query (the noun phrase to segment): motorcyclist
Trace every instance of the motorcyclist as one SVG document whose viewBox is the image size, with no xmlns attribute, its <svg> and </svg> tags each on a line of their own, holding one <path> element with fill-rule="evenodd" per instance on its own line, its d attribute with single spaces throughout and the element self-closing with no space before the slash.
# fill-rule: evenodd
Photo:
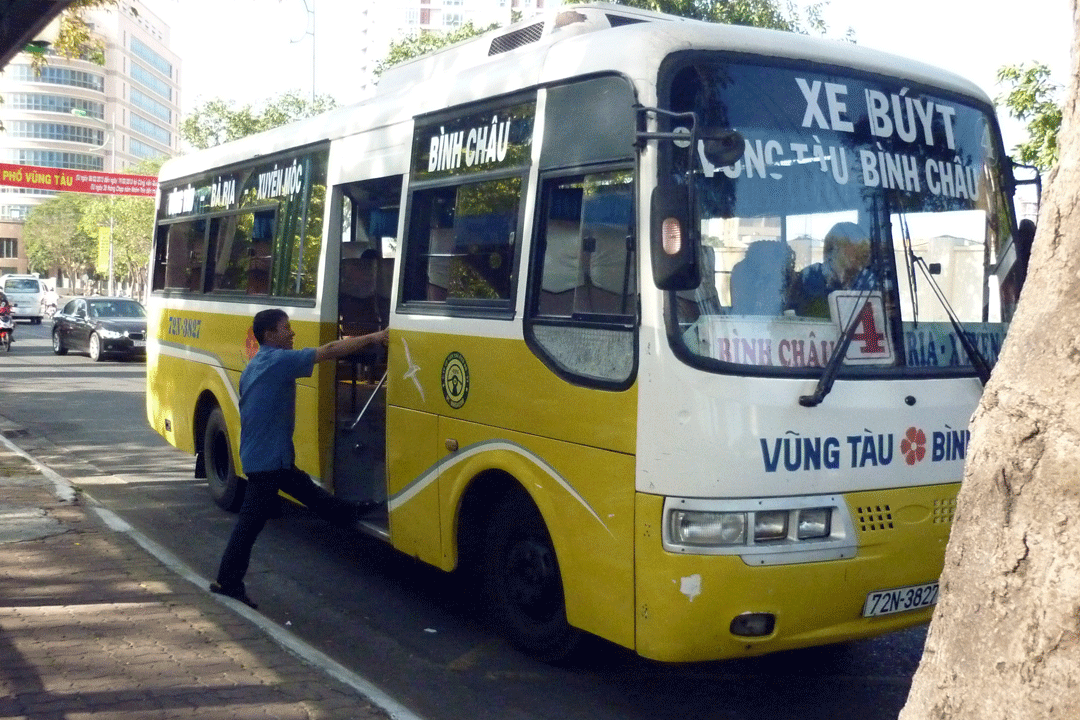
<svg viewBox="0 0 1080 720">
<path fill-rule="evenodd" d="M 13 341 L 14 337 L 14 324 L 11 313 L 12 309 L 9 301 L 6 295 L 3 291 L 0 291 L 0 316 L 1 316 L 10 323 L 9 334 L 10 340 Z"/>
<path fill-rule="evenodd" d="M 45 291 L 42 297 L 42 304 L 43 314 L 50 318 L 55 314 L 59 297 L 55 289 L 51 286 L 45 284 Z"/>
</svg>

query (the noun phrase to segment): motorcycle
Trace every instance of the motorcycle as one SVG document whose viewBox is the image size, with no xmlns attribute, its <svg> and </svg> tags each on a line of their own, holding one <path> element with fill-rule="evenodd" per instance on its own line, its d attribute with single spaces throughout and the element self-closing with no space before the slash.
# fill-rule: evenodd
<svg viewBox="0 0 1080 720">
<path fill-rule="evenodd" d="M 14 326 L 14 323 L 12 319 L 10 306 L 0 307 L 0 344 L 5 352 L 10 351 Z"/>
</svg>

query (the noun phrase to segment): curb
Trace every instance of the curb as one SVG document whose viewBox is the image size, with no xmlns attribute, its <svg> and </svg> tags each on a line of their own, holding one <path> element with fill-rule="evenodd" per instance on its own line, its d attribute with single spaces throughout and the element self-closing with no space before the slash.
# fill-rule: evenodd
<svg viewBox="0 0 1080 720">
<path fill-rule="evenodd" d="M 353 690 L 374 706 L 395 720 L 424 720 L 422 718 L 391 697 L 371 681 L 345 667 L 325 654 L 238 601 L 208 592 L 209 580 L 199 575 L 165 548 L 98 503 L 93 497 L 76 491 L 71 482 L 45 465 L 13 443 L 5 433 L 11 431 L 12 423 L 3 423 L 3 429 L 0 433 L 0 453 L 6 450 L 30 463 L 50 484 L 52 493 L 62 502 L 74 503 L 82 499 L 86 510 L 91 511 L 109 530 L 126 536 L 148 554 L 164 565 L 169 572 L 198 587 L 201 591 L 255 626 L 279 647 L 306 664 L 319 670 Z"/>
</svg>

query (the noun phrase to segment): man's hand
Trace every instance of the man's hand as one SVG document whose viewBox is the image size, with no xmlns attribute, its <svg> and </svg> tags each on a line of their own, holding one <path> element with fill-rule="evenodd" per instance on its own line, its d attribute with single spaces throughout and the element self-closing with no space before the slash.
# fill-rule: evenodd
<svg viewBox="0 0 1080 720">
<path fill-rule="evenodd" d="M 315 361 L 320 362 L 348 356 L 368 347 L 379 344 L 386 346 L 388 342 L 388 328 L 377 332 L 361 336 L 348 337 L 333 341 L 317 348 Z"/>
</svg>

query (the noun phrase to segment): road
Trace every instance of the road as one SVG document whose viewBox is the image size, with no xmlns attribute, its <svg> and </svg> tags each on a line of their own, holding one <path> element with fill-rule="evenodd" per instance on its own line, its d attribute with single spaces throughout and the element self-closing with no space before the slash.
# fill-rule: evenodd
<svg viewBox="0 0 1080 720">
<path fill-rule="evenodd" d="M 290 508 L 282 519 L 269 522 L 256 547 L 247 584 L 262 613 L 373 683 L 417 714 L 430 720 L 643 720 L 697 718 L 835 720 L 893 720 L 902 707 L 922 649 L 926 629 L 916 629 L 876 639 L 745 660 L 673 666 L 649 662 L 599 640 L 589 643 L 581 658 L 561 668 L 535 662 L 510 649 L 486 627 L 471 588 L 458 586 L 454 578 L 401 556 L 367 536 L 330 527 L 301 509 Z M 11 353 L 0 353 L 0 428 L 14 441 L 206 577 L 212 577 L 234 518 L 211 502 L 204 482 L 193 478 L 193 459 L 169 446 L 145 421 L 145 364 L 140 361 L 93 362 L 81 355 L 54 356 L 49 341 L 50 323 L 37 326 L 19 323 Z"/>
</svg>

